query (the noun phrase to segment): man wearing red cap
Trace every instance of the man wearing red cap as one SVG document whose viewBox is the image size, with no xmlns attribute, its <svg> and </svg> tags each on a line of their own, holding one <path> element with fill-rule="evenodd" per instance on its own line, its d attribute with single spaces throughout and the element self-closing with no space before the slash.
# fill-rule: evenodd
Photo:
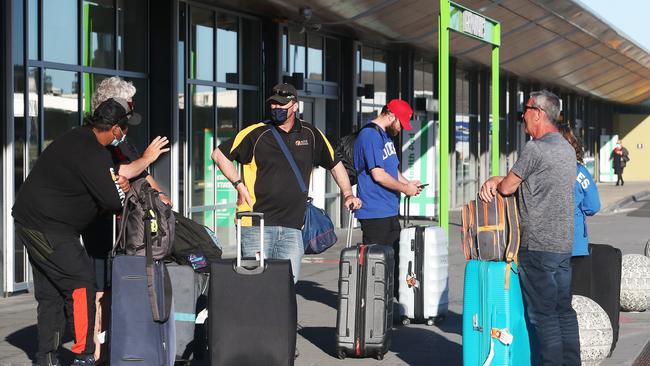
<svg viewBox="0 0 650 366">
<path fill-rule="evenodd" d="M 400 192 L 410 196 L 418 195 L 421 190 L 419 180 L 409 181 L 401 173 L 398 168 L 399 162 L 392 138 L 398 135 L 402 128 L 411 130 L 410 119 L 413 113 L 411 107 L 405 101 L 398 99 L 392 99 L 382 110 L 378 117 L 368 123 L 375 123 L 380 128 L 362 128 L 359 133 L 354 145 L 354 163 L 358 179 L 358 196 L 365 204 L 354 213 L 361 224 L 363 239 L 363 243 L 388 245 L 393 247 L 395 253 L 399 253 L 398 247 L 401 227 L 398 218 Z M 395 283 L 398 283 L 398 264 L 396 255 L 395 272 Z M 395 297 L 399 287 L 395 286 Z"/>
</svg>

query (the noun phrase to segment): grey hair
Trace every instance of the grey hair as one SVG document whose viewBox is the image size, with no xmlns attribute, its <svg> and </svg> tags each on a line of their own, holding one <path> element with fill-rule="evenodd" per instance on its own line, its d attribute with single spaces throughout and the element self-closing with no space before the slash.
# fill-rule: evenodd
<svg viewBox="0 0 650 366">
<path fill-rule="evenodd" d="M 533 101 L 533 106 L 542 109 L 545 113 L 548 119 L 552 124 L 557 125 L 558 120 L 560 113 L 560 100 L 557 95 L 547 90 L 537 91 L 531 92 L 530 97 Z"/>
<path fill-rule="evenodd" d="M 117 76 L 113 76 L 102 81 L 97 88 L 92 98 L 91 107 L 93 112 L 100 104 L 109 99 L 119 97 L 128 100 L 132 99 L 136 92 L 136 89 L 131 82 L 126 81 Z"/>
</svg>

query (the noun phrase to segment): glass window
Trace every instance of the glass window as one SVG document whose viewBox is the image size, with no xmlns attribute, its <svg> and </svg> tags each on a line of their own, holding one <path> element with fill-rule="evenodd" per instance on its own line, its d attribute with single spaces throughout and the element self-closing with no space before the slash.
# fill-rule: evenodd
<svg viewBox="0 0 650 366">
<path fill-rule="evenodd" d="M 24 68 L 21 66 L 14 66 L 14 103 L 13 107 L 14 111 L 14 183 L 15 193 L 17 193 L 23 181 L 27 174 L 25 167 L 25 163 L 26 159 L 25 155 L 26 131 L 24 97 Z"/>
<path fill-rule="evenodd" d="M 238 64 L 238 31 L 239 23 L 237 17 L 229 14 L 217 13 L 217 81 L 231 83 L 235 84 L 239 83 Z"/>
<path fill-rule="evenodd" d="M 184 142 L 187 141 L 187 123 L 185 107 L 185 63 L 186 57 L 185 48 L 186 42 L 187 10 L 187 4 L 179 1 L 179 38 L 177 59 L 178 61 L 178 104 L 179 110 L 178 119 L 179 123 L 178 128 L 178 153 L 178 175 L 179 199 L 177 203 L 179 212 L 185 213 L 186 207 L 184 198 L 184 194 L 186 169 L 186 151 Z"/>
<path fill-rule="evenodd" d="M 308 79 L 315 80 L 323 80 L 323 38 L 319 36 L 313 35 L 308 36 Z"/>
<path fill-rule="evenodd" d="M 42 2 L 43 34 L 43 57 L 45 61 L 57 62 L 71 64 L 78 64 L 78 59 L 77 24 L 78 19 L 77 14 L 77 0 L 47 0 Z"/>
<path fill-rule="evenodd" d="M 471 165 L 470 146 L 471 140 L 470 116 L 469 103 L 470 91 L 469 89 L 470 85 L 468 73 L 458 69 L 456 79 L 456 94 L 455 139 L 455 156 L 456 162 L 455 166 L 456 172 L 455 176 L 456 188 L 455 206 L 460 206 L 466 201 L 473 198 L 469 196 L 469 190 L 471 183 Z"/>
<path fill-rule="evenodd" d="M 29 90 L 28 99 L 28 106 L 27 110 L 28 114 L 26 121 L 27 151 L 28 169 L 31 170 L 35 164 L 40 152 L 39 145 L 40 130 L 39 117 L 39 105 L 40 107 L 38 91 L 40 84 L 40 70 L 37 68 L 29 68 L 28 85 Z"/>
<path fill-rule="evenodd" d="M 118 68 L 122 70 L 137 71 L 144 72 L 147 70 L 148 58 L 148 0 L 118 0 L 118 34 L 117 38 Z"/>
<path fill-rule="evenodd" d="M 214 146 L 215 133 L 214 124 L 215 119 L 214 100 L 214 91 L 212 87 L 196 85 L 190 85 L 191 95 L 191 162 L 191 207 L 215 205 L 214 165 L 210 157 Z M 194 213 L 191 219 L 214 229 L 214 215 L 213 210 L 203 212 Z"/>
<path fill-rule="evenodd" d="M 330 38 L 325 38 L 325 69 L 326 67 L 325 76 L 327 81 L 338 82 L 339 80 L 339 74 L 340 62 L 339 58 L 340 52 L 340 48 L 338 39 Z"/>
<path fill-rule="evenodd" d="M 43 102 L 44 112 L 44 135 L 42 149 L 44 149 L 55 139 L 64 133 L 79 125 L 78 96 L 78 74 L 74 72 L 46 69 L 44 73 L 44 98 Z"/>
<path fill-rule="evenodd" d="M 28 44 L 28 58 L 34 60 L 38 59 L 38 33 L 39 29 L 38 24 L 38 0 L 28 0 L 28 31 L 29 35 Z"/>
<path fill-rule="evenodd" d="M 115 28 L 114 11 L 114 0 L 83 0 L 83 33 L 82 37 L 83 47 L 83 65 L 90 66 L 108 68 L 114 68 L 115 60 L 115 49 L 114 42 Z"/>
<path fill-rule="evenodd" d="M 225 243 L 232 243 L 235 241 L 234 230 L 232 230 L 232 226 L 235 215 L 237 193 L 224 175 L 217 169 L 216 182 L 217 187 L 216 198 L 217 205 L 216 214 L 217 236 Z M 238 129 L 238 91 L 229 89 L 217 88 L 217 137 L 216 146 L 229 139 L 235 136 Z"/>
<path fill-rule="evenodd" d="M 136 89 L 136 93 L 133 98 L 133 110 L 141 115 L 143 123 L 137 126 L 131 126 L 128 131 L 127 138 L 130 143 L 135 146 L 140 153 L 144 152 L 149 143 L 148 134 L 148 124 L 143 122 L 148 120 L 148 108 L 147 104 L 148 98 L 147 82 L 143 79 L 129 78 L 123 78 L 127 81 L 132 82 Z"/>
<path fill-rule="evenodd" d="M 191 13 L 191 33 L 190 62 L 189 79 L 214 80 L 214 13 L 200 8 L 192 8 Z"/>
<path fill-rule="evenodd" d="M 282 71 L 285 72 L 289 72 L 289 66 L 287 61 L 288 45 L 289 40 L 288 39 L 288 30 L 285 26 L 282 29 L 282 42 L 281 40 L 282 46 L 281 53 Z"/>
<path fill-rule="evenodd" d="M 305 73 L 305 34 L 304 34 L 292 29 L 289 34 L 290 47 L 289 50 L 289 73 Z"/>
<path fill-rule="evenodd" d="M 261 34 L 260 25 L 259 21 L 245 18 L 241 18 L 242 24 L 242 44 L 247 45 L 241 48 L 242 54 L 243 80 L 243 84 L 255 85 L 259 85 L 261 67 L 262 61 L 260 56 Z M 287 63 L 283 55 L 283 65 Z"/>
<path fill-rule="evenodd" d="M 242 90 L 243 98 L 242 112 L 243 116 L 243 127 L 256 123 L 263 119 L 261 115 L 259 93 L 258 91 Z"/>
<path fill-rule="evenodd" d="M 110 76 L 98 74 L 84 73 L 83 76 L 84 84 L 84 88 L 82 96 L 83 100 L 82 103 L 83 115 L 86 116 L 91 115 L 93 111 L 92 106 L 92 97 L 99 84 Z"/>
</svg>

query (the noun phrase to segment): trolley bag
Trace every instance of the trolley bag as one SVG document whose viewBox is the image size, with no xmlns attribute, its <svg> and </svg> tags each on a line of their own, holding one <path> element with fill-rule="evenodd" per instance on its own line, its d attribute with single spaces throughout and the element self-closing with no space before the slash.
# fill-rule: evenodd
<svg viewBox="0 0 650 366">
<path fill-rule="evenodd" d="M 161 310 L 161 321 L 154 321 L 148 288 L 148 283 L 146 269 L 146 257 L 141 256 L 119 255 L 113 259 L 112 268 L 112 296 L 110 342 L 110 365 L 114 366 L 151 365 L 173 365 L 175 352 L 174 347 L 175 342 L 174 338 L 175 332 L 173 319 L 165 317 L 164 292 L 170 290 L 163 286 L 165 276 L 168 276 L 165 264 L 161 261 L 153 262 L 153 277 L 157 302 L 156 306 Z"/>
<path fill-rule="evenodd" d="M 612 323 L 613 335 L 613 340 L 610 353 L 614 350 L 618 339 L 619 331 L 620 296 L 622 261 L 622 255 L 621 250 L 610 245 L 600 244 L 589 244 L 589 256 L 572 257 L 572 291 L 574 295 L 582 295 L 590 298 L 600 305 L 608 315 Z"/>
<path fill-rule="evenodd" d="M 168 263 L 167 267 L 171 282 L 173 294 L 174 315 L 176 340 L 175 347 L 176 353 L 175 358 L 177 362 L 181 361 L 200 360 L 207 359 L 207 337 L 206 330 L 201 322 L 197 323 L 197 316 L 207 305 L 207 293 L 208 277 L 206 274 L 196 273 L 190 265 L 180 265 L 173 263 Z"/>
<path fill-rule="evenodd" d="M 391 332 L 393 317 L 393 304 L 394 252 L 391 247 L 382 245 L 367 245 L 361 244 L 351 248 L 351 231 L 352 215 L 350 215 L 347 242 L 346 248 L 342 250 L 340 259 L 338 307 L 337 312 L 336 351 L 338 358 L 343 359 L 347 356 L 356 357 L 374 357 L 381 361 L 389 348 L 391 339 Z"/>
<path fill-rule="evenodd" d="M 464 285 L 463 326 L 463 358 L 465 366 L 527 366 L 531 364 L 531 358 L 528 331 L 526 325 L 521 287 L 516 263 L 469 260 L 466 265 Z"/>
<path fill-rule="evenodd" d="M 208 322 L 211 365 L 226 366 L 234 365 L 243 366 L 250 365 L 285 366 L 294 364 L 297 323 L 297 304 L 290 260 L 264 260 L 264 219 L 262 213 L 240 212 L 237 216 L 237 258 L 230 260 L 221 259 L 211 265 L 209 296 L 209 311 Z M 244 216 L 259 217 L 260 239 L 260 258 L 244 260 L 241 256 L 241 220 Z"/>
<path fill-rule="evenodd" d="M 429 325 L 442 321 L 448 312 L 448 242 L 446 233 L 441 227 L 431 226 L 409 225 L 409 197 L 406 202 L 404 226 L 400 233 L 399 252 L 399 284 L 397 284 L 399 291 L 399 307 L 402 324 L 407 325 L 412 321 Z"/>
<path fill-rule="evenodd" d="M 520 245 L 520 233 L 517 203 L 514 195 L 508 196 L 503 196 L 497 193 L 491 202 L 483 202 L 478 197 L 464 205 L 462 211 L 462 243 L 466 259 L 473 259 L 493 261 L 512 261 L 518 252 Z"/>
</svg>

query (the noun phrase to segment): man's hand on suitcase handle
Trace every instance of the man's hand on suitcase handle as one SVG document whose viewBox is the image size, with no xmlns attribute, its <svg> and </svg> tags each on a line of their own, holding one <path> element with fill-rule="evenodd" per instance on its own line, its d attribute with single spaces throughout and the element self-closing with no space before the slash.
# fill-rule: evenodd
<svg viewBox="0 0 650 366">
<path fill-rule="evenodd" d="M 356 198 L 353 194 L 349 194 L 345 196 L 344 201 L 344 205 L 350 210 L 354 210 L 358 209 L 362 207 L 362 202 L 357 196 Z"/>
</svg>

